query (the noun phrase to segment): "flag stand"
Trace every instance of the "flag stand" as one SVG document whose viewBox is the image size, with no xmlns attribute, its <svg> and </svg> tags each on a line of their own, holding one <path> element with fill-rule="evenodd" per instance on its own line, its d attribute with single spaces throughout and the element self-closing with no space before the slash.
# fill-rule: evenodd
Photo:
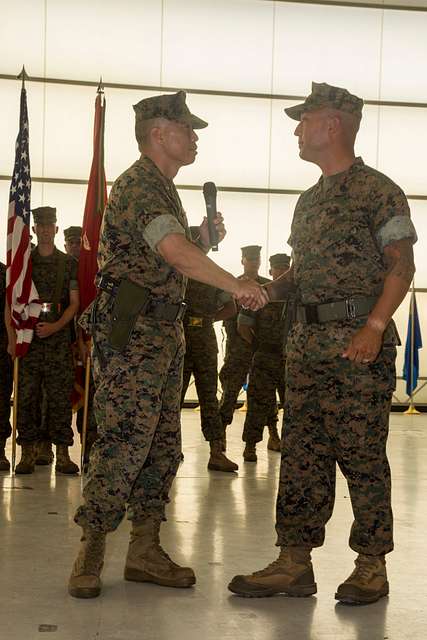
<svg viewBox="0 0 427 640">
<path fill-rule="evenodd" d="M 14 363 L 14 379 L 13 402 L 13 410 L 12 433 L 12 460 L 11 469 L 13 474 L 15 469 L 16 457 L 16 442 L 17 424 L 18 402 L 18 385 L 19 363 L 19 358 L 15 356 Z"/>
<path fill-rule="evenodd" d="M 409 396 L 409 406 L 407 410 L 402 414 L 407 415 L 420 415 L 420 412 L 415 408 L 413 398 L 413 386 L 414 364 L 414 355 L 415 333 L 415 327 L 414 300 L 415 302 L 414 293 L 415 290 L 414 285 L 414 280 L 412 283 L 412 291 L 410 304 L 411 324 L 411 334 L 410 357 L 410 386 L 411 392 Z"/>
</svg>

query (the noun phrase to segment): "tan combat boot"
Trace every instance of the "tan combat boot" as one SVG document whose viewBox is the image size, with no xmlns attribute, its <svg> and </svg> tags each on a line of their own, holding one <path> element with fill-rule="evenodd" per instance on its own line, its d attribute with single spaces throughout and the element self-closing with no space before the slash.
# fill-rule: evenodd
<svg viewBox="0 0 427 640">
<path fill-rule="evenodd" d="M 195 584 L 196 580 L 193 570 L 188 567 L 182 567 L 173 562 L 166 552 L 161 547 L 159 538 L 160 522 L 148 518 L 145 522 L 133 523 L 124 573 L 125 580 L 140 582 L 151 582 L 163 586 L 183 588 L 190 587 Z"/>
<path fill-rule="evenodd" d="M 375 602 L 389 593 L 389 585 L 387 580 L 386 565 L 384 556 L 372 556 L 359 554 L 355 561 L 356 567 L 350 576 L 339 586 L 335 595 L 336 599 L 344 603 L 353 604 L 367 604 Z"/>
<path fill-rule="evenodd" d="M 70 595 L 76 598 L 93 598 L 99 596 L 102 587 L 100 576 L 104 562 L 106 539 L 106 534 L 88 528 L 83 530 L 82 543 L 69 580 L 68 589 Z"/>
<path fill-rule="evenodd" d="M 276 426 L 270 426 L 268 427 L 269 431 L 269 437 L 267 447 L 267 449 L 273 451 L 280 452 L 281 448 L 281 443 L 277 428 Z"/>
<path fill-rule="evenodd" d="M 9 471 L 10 469 L 10 464 L 5 454 L 5 449 L 6 441 L 1 439 L 0 444 L 0 471 Z"/>
<path fill-rule="evenodd" d="M 54 454 L 52 449 L 52 445 L 50 441 L 41 441 L 36 444 L 35 450 L 36 456 L 35 460 L 35 464 L 43 466 L 52 464 L 54 458 Z"/>
<path fill-rule="evenodd" d="M 15 468 L 15 474 L 33 474 L 35 466 L 35 447 L 33 443 L 23 443 L 21 447 L 21 459 L 19 463 Z"/>
<path fill-rule="evenodd" d="M 56 445 L 56 461 L 55 470 L 60 473 L 70 475 L 74 475 L 79 473 L 79 467 L 75 463 L 71 461 L 68 451 L 68 445 Z"/>
<path fill-rule="evenodd" d="M 256 445 L 256 443 L 251 442 L 247 442 L 243 453 L 243 457 L 246 462 L 257 462 Z"/>
<path fill-rule="evenodd" d="M 317 592 L 310 555 L 311 549 L 299 547 L 282 548 L 279 558 L 262 570 L 246 576 L 242 575 L 235 576 L 228 586 L 229 590 L 240 596 L 247 597 L 265 597 L 283 593 L 289 596 L 304 597 L 312 595 Z"/>
<path fill-rule="evenodd" d="M 210 456 L 208 464 L 208 469 L 213 470 L 224 472 L 233 472 L 238 470 L 238 465 L 226 457 L 226 456 L 223 452 L 223 440 L 221 439 L 210 441 Z"/>
</svg>

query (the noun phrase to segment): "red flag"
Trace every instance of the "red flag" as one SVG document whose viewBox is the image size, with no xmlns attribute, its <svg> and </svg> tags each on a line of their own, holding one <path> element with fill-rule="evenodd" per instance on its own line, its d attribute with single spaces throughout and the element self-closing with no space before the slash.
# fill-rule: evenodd
<svg viewBox="0 0 427 640">
<path fill-rule="evenodd" d="M 16 151 L 14 168 L 10 191 L 8 217 L 7 240 L 7 252 L 6 295 L 11 314 L 11 323 L 16 332 L 16 356 L 21 357 L 26 354 L 33 337 L 34 327 L 37 322 L 41 308 L 38 298 L 38 294 L 32 279 L 31 249 L 30 242 L 30 201 L 31 185 L 29 151 L 29 127 L 26 95 L 26 91 L 23 85 L 21 92 L 19 131 L 16 143 Z"/>
<path fill-rule="evenodd" d="M 103 92 L 98 92 L 95 103 L 94 140 L 93 157 L 88 187 L 82 229 L 82 242 L 79 260 L 78 277 L 80 296 L 80 312 L 83 312 L 96 296 L 96 290 L 94 281 L 97 270 L 97 254 L 100 230 L 103 215 L 107 200 L 107 191 L 104 164 L 104 131 L 106 102 Z"/>
<path fill-rule="evenodd" d="M 107 200 L 107 191 L 104 164 L 104 131 L 106 103 L 104 93 L 99 90 L 95 102 L 94 136 L 93 157 L 87 192 L 82 229 L 82 237 L 78 271 L 78 275 L 80 302 L 80 313 L 84 311 L 96 296 L 96 288 L 94 282 L 97 271 L 97 255 L 101 223 Z M 84 390 L 85 370 L 82 363 L 78 363 L 75 368 L 75 378 L 72 399 L 73 411 L 77 411 L 84 404 Z"/>
</svg>

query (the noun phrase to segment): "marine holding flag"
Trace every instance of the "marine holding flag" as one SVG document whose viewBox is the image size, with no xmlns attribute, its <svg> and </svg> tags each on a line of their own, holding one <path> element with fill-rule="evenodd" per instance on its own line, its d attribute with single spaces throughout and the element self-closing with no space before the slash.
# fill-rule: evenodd
<svg viewBox="0 0 427 640">
<path fill-rule="evenodd" d="M 78 264 L 78 275 L 80 298 L 80 305 L 79 316 L 88 306 L 96 296 L 95 278 L 97 271 L 97 255 L 102 218 L 107 200 L 107 190 L 104 166 L 104 135 L 106 102 L 101 83 L 95 102 L 95 110 L 93 144 L 93 156 L 86 199 L 82 230 L 78 227 L 73 227 L 68 230 L 69 241 L 65 243 L 69 251 L 73 251 L 71 244 L 72 237 L 77 235 L 77 228 L 79 231 Z M 93 373 L 90 369 L 90 337 L 80 327 L 78 330 L 79 360 L 75 369 L 75 379 L 73 393 L 73 410 L 77 410 L 77 428 L 81 438 L 83 463 L 86 471 L 91 449 L 97 435 L 97 427 L 93 404 L 94 392 Z M 88 394 L 87 421 L 84 425 L 84 387 L 86 383 L 85 369 L 89 372 L 88 383 Z M 74 246 L 75 256 L 78 248 Z"/>
</svg>

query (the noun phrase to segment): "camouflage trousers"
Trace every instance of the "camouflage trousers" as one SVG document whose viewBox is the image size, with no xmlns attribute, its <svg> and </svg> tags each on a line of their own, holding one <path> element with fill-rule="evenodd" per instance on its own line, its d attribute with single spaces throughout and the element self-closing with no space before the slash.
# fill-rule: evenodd
<svg viewBox="0 0 427 640">
<path fill-rule="evenodd" d="M 217 382 L 218 378 L 217 367 L 217 354 L 218 350 L 214 326 L 211 324 L 205 327 L 185 327 L 185 334 L 186 348 L 183 372 L 183 385 L 181 399 L 181 407 L 190 381 L 191 374 L 193 374 L 200 407 L 200 415 L 202 432 L 205 439 L 209 442 L 223 437 L 223 428 L 219 410 L 217 395 Z"/>
<path fill-rule="evenodd" d="M 395 380 L 395 347 L 384 348 L 374 364 L 356 364 L 338 356 L 332 359 L 312 359 L 305 355 L 302 346 L 300 352 L 293 351 L 287 355 L 286 418 L 283 426 L 281 467 L 276 516 L 277 545 L 315 547 L 323 545 L 326 524 L 332 515 L 335 495 L 336 463 L 347 481 L 354 517 L 349 543 L 354 551 L 369 555 L 385 554 L 393 549 L 393 520 L 391 506 L 391 488 L 390 471 L 386 453 L 389 415 Z"/>
<path fill-rule="evenodd" d="M 98 428 L 98 436 L 92 448 L 88 472 L 83 492 L 84 503 L 76 511 L 75 522 L 83 527 L 87 526 L 102 532 L 116 530 L 127 510 L 129 519 L 137 522 L 150 517 L 160 520 L 165 519 L 165 507 L 170 489 L 179 465 L 181 452 L 180 405 L 184 351 L 184 336 L 181 322 L 174 324 L 139 318 L 128 345 L 120 352 L 112 349 L 106 340 L 112 306 L 108 306 L 98 312 L 95 324 L 91 329 L 94 347 L 95 416 Z M 101 294 L 101 301 L 105 302 L 106 294 Z"/>
<path fill-rule="evenodd" d="M 277 425 L 278 419 L 277 401 L 276 392 L 279 392 L 279 396 L 283 405 L 285 382 L 285 362 L 278 346 L 277 353 L 265 353 L 259 350 L 255 352 L 252 361 L 247 392 L 247 411 L 242 438 L 244 442 L 256 443 L 262 441 L 264 427 L 269 426 L 273 427 Z"/>
<path fill-rule="evenodd" d="M 11 436 L 10 413 L 10 400 L 12 392 L 13 382 L 13 366 L 12 361 L 6 350 L 6 345 L 0 344 L 0 370 L 1 374 L 0 393 L 0 442 L 4 441 Z"/>
<path fill-rule="evenodd" d="M 55 444 L 71 446 L 73 442 L 71 395 L 73 379 L 72 357 L 69 339 L 69 331 L 67 327 L 61 331 L 45 339 L 40 339 L 34 336 L 27 353 L 19 362 L 19 389 L 17 427 L 18 433 L 18 444 L 34 442 L 43 439 L 48 439 Z M 42 419 L 42 406 L 45 412 L 44 421 Z"/>
<path fill-rule="evenodd" d="M 227 340 L 226 352 L 223 366 L 220 371 L 219 376 L 222 388 L 222 394 L 220 402 L 220 413 L 223 425 L 231 424 L 232 421 L 237 399 L 247 378 L 251 363 L 252 357 L 252 347 L 239 336 L 235 336 Z"/>
</svg>

